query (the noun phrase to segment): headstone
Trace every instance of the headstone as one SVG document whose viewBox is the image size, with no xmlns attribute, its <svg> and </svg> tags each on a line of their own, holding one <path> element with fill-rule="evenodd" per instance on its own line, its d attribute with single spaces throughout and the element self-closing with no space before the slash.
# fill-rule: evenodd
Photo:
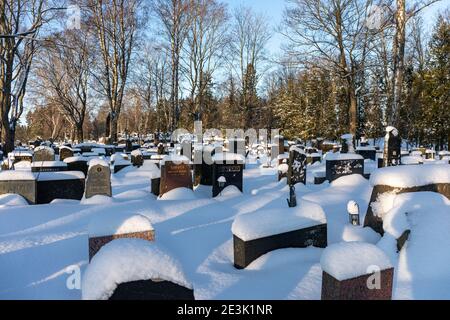
<svg viewBox="0 0 450 320">
<path fill-rule="evenodd" d="M 141 167 L 144 163 L 144 158 L 142 152 L 139 150 L 135 150 L 131 152 L 131 162 L 133 166 L 137 167 Z"/>
<path fill-rule="evenodd" d="M 7 194 L 17 194 L 22 196 L 28 203 L 32 204 L 36 204 L 37 200 L 37 187 L 36 178 L 34 174 L 28 171 L 21 172 L 18 176 L 17 172 L 12 170 L 13 171 L 4 171 L 0 172 L 0 195 Z"/>
<path fill-rule="evenodd" d="M 82 172 L 74 171 L 66 171 L 62 172 L 43 172 L 36 174 L 37 178 L 37 187 L 36 204 L 46 204 L 50 203 L 54 200 L 58 199 L 81 200 L 83 196 L 85 188 L 85 176 Z"/>
<path fill-rule="evenodd" d="M 126 142 L 126 146 L 125 150 L 127 153 L 131 153 L 133 150 L 133 145 L 131 140 L 127 139 Z"/>
<path fill-rule="evenodd" d="M 111 183 L 111 172 L 109 166 L 105 161 L 97 160 L 95 159 L 90 162 L 88 171 L 88 175 L 86 180 L 85 197 L 87 199 L 92 197 L 96 195 L 112 196 Z"/>
<path fill-rule="evenodd" d="M 364 157 L 364 159 L 366 159 L 376 161 L 377 152 L 375 148 L 374 147 L 366 146 L 362 146 L 364 147 L 359 147 L 356 149 L 356 153 Z"/>
<path fill-rule="evenodd" d="M 306 166 L 307 158 L 305 153 L 300 149 L 295 147 L 291 147 L 289 158 L 288 182 L 288 185 L 293 186 L 299 183 L 306 185 Z"/>
<path fill-rule="evenodd" d="M 39 162 L 33 162 L 31 166 L 31 171 L 34 172 L 53 172 L 65 171 L 69 170 L 67 164 L 61 161 L 41 161 Z"/>
<path fill-rule="evenodd" d="M 352 134 L 346 134 L 342 136 L 341 135 L 342 144 L 341 153 L 354 153 L 353 136 Z"/>
<path fill-rule="evenodd" d="M 55 159 L 55 156 L 54 151 L 52 148 L 44 146 L 40 146 L 42 147 L 38 147 L 34 150 L 33 161 L 33 162 L 52 161 L 56 160 Z"/>
<path fill-rule="evenodd" d="M 383 166 L 386 167 L 393 166 L 397 166 L 401 164 L 401 144 L 402 140 L 399 135 L 398 129 L 391 127 L 387 127 L 386 130 L 387 133 L 385 137 L 384 155 L 383 162 Z"/>
<path fill-rule="evenodd" d="M 179 188 L 184 188 L 193 189 L 193 185 L 191 169 L 190 162 L 186 157 L 182 157 L 176 158 L 177 157 L 166 156 L 161 162 L 161 171 L 160 192 L 160 196 L 161 196 L 170 191 Z"/>
<path fill-rule="evenodd" d="M 326 178 L 330 183 L 339 178 L 344 176 L 356 174 L 364 175 L 364 159 L 362 156 L 354 154 L 330 154 L 326 160 Z"/>
<path fill-rule="evenodd" d="M 157 147 L 158 153 L 158 155 L 164 155 L 165 153 L 165 149 L 164 145 L 165 144 L 159 143 Z"/>
<path fill-rule="evenodd" d="M 220 154 L 216 154 L 213 158 L 213 172 L 212 176 L 213 190 L 213 197 L 217 197 L 222 191 L 224 189 L 229 186 L 234 186 L 238 188 L 243 193 L 243 182 L 244 160 L 242 157 L 236 154 L 228 154 L 222 153 Z M 223 184 L 218 181 L 222 177 L 226 178 Z"/>
<path fill-rule="evenodd" d="M 74 153 L 72 149 L 64 146 L 59 149 L 59 155 L 60 161 L 64 161 L 66 159 L 74 156 Z"/>
</svg>

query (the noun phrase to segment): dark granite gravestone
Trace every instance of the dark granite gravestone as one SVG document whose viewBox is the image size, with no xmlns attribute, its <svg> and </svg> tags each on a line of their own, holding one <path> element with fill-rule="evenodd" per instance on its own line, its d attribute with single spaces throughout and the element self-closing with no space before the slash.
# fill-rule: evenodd
<svg viewBox="0 0 450 320">
<path fill-rule="evenodd" d="M 96 195 L 102 195 L 110 197 L 112 196 L 111 183 L 111 172 L 109 167 L 101 164 L 96 164 L 89 167 L 86 181 L 85 196 L 86 199 L 90 198 Z"/>
<path fill-rule="evenodd" d="M 186 301 L 195 300 L 194 294 L 193 290 L 171 282 L 170 281 L 152 280 L 138 280 L 140 281 L 135 281 L 119 284 L 112 295 L 108 300 L 138 300 L 149 301 L 153 300 L 160 301 L 174 300 L 181 301 Z"/>
<path fill-rule="evenodd" d="M 158 197 L 160 194 L 160 186 L 161 178 L 159 177 L 153 177 L 151 180 L 151 193 Z"/>
<path fill-rule="evenodd" d="M 243 179 L 244 161 L 241 159 L 239 159 L 225 155 L 226 156 L 220 155 L 221 156 L 216 155 L 213 160 L 214 160 L 213 168 L 212 173 L 213 193 L 213 197 L 217 197 L 225 188 L 232 185 L 238 188 L 243 193 Z M 226 180 L 225 182 L 222 187 L 218 181 L 220 177 L 224 177 Z"/>
<path fill-rule="evenodd" d="M 326 163 L 326 178 L 330 183 L 341 177 L 349 175 L 357 174 L 364 175 L 364 160 L 362 156 L 357 155 L 353 154 L 349 154 L 349 158 L 344 154 L 341 155 L 327 158 Z"/>
<path fill-rule="evenodd" d="M 303 151 L 299 149 L 294 147 L 295 148 L 291 148 L 289 155 L 289 160 L 288 181 L 288 185 L 293 186 L 299 183 L 306 185 L 306 167 L 307 159 L 306 155 Z"/>
<path fill-rule="evenodd" d="M 67 165 L 68 171 L 78 171 L 83 172 L 85 176 L 87 176 L 88 168 L 88 158 L 78 157 L 74 157 L 72 158 L 68 158 L 64 161 Z"/>
<path fill-rule="evenodd" d="M 158 156 L 159 155 L 164 155 L 165 153 L 165 148 L 163 144 L 161 143 L 159 143 L 157 147 Z"/>
<path fill-rule="evenodd" d="M 234 235 L 233 234 L 234 250 L 234 266 L 238 269 L 244 269 L 254 261 L 266 253 L 276 250 L 286 248 L 305 248 L 311 246 L 321 248 L 325 248 L 327 245 L 327 223 L 315 226 L 301 229 L 257 239 L 248 241 L 245 241 Z"/>
<path fill-rule="evenodd" d="M 392 127 L 388 127 L 386 130 L 387 133 L 385 137 L 384 155 L 383 162 L 383 167 L 396 166 L 401 165 L 401 146 L 402 140 L 399 135 L 398 130 Z"/>
<path fill-rule="evenodd" d="M 218 147 L 211 145 L 205 146 L 194 151 L 194 156 L 195 162 L 200 161 L 201 156 L 201 164 L 195 163 L 194 166 L 194 177 L 195 185 L 199 185 L 212 186 L 213 184 L 212 176 L 213 166 L 213 158 L 216 153 L 222 152 L 222 147 Z"/>
<path fill-rule="evenodd" d="M 371 160 L 376 161 L 376 157 L 377 153 L 376 149 L 374 147 L 370 147 L 366 146 L 364 147 L 360 147 L 356 149 L 356 153 L 362 156 L 363 156 L 364 159 L 368 159 Z"/>
<path fill-rule="evenodd" d="M 82 199 L 84 193 L 85 183 L 85 177 L 83 173 L 79 172 L 72 172 L 66 171 L 64 172 L 49 172 L 38 174 L 36 174 L 37 178 L 37 185 L 36 204 L 47 204 L 57 199 L 80 200 Z"/>
<path fill-rule="evenodd" d="M 59 150 L 59 157 L 60 161 L 64 161 L 66 159 L 74 156 L 74 153 L 72 149 L 68 147 L 61 147 Z"/>
<path fill-rule="evenodd" d="M 56 160 L 55 159 L 54 149 L 47 147 L 39 147 L 35 149 L 33 156 L 33 162 L 52 161 Z"/>
<path fill-rule="evenodd" d="M 350 279 L 340 281 L 323 271 L 322 282 L 322 290 L 321 292 L 322 300 L 391 300 L 392 298 L 394 268 L 380 271 L 381 289 L 369 289 L 367 283 L 371 274 L 365 275 Z"/>
<path fill-rule="evenodd" d="M 187 157 L 188 159 L 192 159 L 192 142 L 190 141 L 183 141 L 181 144 L 181 148 L 180 155 Z"/>
<path fill-rule="evenodd" d="M 160 197 L 161 196 L 170 191 L 179 188 L 184 188 L 193 189 L 193 184 L 191 171 L 191 167 L 188 161 L 177 162 L 168 160 L 161 163 Z"/>
<path fill-rule="evenodd" d="M 131 140 L 127 139 L 126 141 L 126 145 L 125 150 L 127 153 L 131 153 L 133 150 L 133 145 Z"/>
</svg>

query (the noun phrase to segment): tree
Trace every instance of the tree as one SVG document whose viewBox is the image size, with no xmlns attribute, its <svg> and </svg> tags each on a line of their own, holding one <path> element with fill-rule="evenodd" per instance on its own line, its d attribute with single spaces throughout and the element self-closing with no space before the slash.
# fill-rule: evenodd
<svg viewBox="0 0 450 320">
<path fill-rule="evenodd" d="M 97 40 L 100 57 L 100 64 L 99 69 L 94 75 L 109 106 L 110 110 L 110 139 L 117 142 L 118 123 L 122 107 L 123 100 L 128 78 L 130 71 L 130 63 L 132 56 L 132 52 L 136 45 L 137 32 L 141 26 L 142 16 L 143 11 L 138 11 L 143 5 L 143 0 L 86 0 L 90 18 L 90 23 L 93 27 Z"/>
<path fill-rule="evenodd" d="M 190 0 L 156 0 L 154 3 L 153 8 L 156 15 L 162 25 L 162 32 L 168 45 L 171 61 L 171 88 L 170 92 L 171 118 L 171 130 L 173 131 L 177 128 L 180 117 L 179 93 L 180 85 L 180 65 L 182 49 L 187 36 L 189 26 L 192 18 L 191 11 L 192 8 Z"/>
<path fill-rule="evenodd" d="M 92 51 L 87 34 L 80 30 L 66 30 L 65 32 L 55 35 L 50 43 L 46 47 L 41 57 L 38 62 L 37 72 L 38 80 L 36 86 L 39 90 L 39 94 L 46 96 L 46 100 L 58 107 L 68 120 L 74 127 L 76 131 L 76 138 L 80 143 L 84 141 L 83 127 L 85 120 L 88 104 L 88 96 L 90 76 L 91 76 L 90 68 L 93 62 Z"/>
<path fill-rule="evenodd" d="M 52 2 L 43 0 L 25 0 L 21 1 L 13 0 L 4 0 L 0 2 L 0 89 L 0 100 L 1 122 L 5 135 L 5 144 L 4 151 L 9 152 L 14 149 L 16 126 L 24 110 L 24 100 L 27 90 L 27 86 L 32 63 L 38 47 L 37 41 L 39 33 L 42 28 L 51 18 L 56 8 L 52 6 Z"/>
<path fill-rule="evenodd" d="M 251 128 L 253 123 L 251 121 L 252 115 L 255 111 L 254 96 L 261 75 L 257 73 L 261 63 L 265 59 L 265 54 L 264 50 L 267 43 L 271 38 L 271 34 L 267 27 L 266 18 L 253 12 L 250 8 L 244 7 L 235 9 L 233 17 L 234 21 L 231 31 L 230 47 L 231 47 L 231 57 L 230 65 L 235 69 L 240 82 L 241 98 L 241 109 L 244 119 L 243 125 L 245 129 Z"/>
</svg>

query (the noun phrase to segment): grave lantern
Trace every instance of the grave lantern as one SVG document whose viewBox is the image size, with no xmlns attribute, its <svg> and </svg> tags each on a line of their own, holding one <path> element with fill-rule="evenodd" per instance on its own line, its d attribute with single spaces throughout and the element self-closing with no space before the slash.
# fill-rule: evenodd
<svg viewBox="0 0 450 320">
<path fill-rule="evenodd" d="M 224 176 L 220 176 L 222 177 L 219 177 L 217 181 L 220 189 L 222 190 L 225 186 L 226 182 L 226 178 Z"/>
<path fill-rule="evenodd" d="M 358 205 L 355 201 L 350 201 L 347 205 L 347 210 L 349 214 L 349 222 L 354 226 L 359 226 L 360 224 L 359 206 Z"/>
</svg>

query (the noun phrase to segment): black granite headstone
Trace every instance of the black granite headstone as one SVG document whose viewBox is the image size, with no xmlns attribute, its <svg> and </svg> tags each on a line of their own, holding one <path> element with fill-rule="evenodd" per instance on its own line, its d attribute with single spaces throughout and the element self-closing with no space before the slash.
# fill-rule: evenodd
<svg viewBox="0 0 450 320">
<path fill-rule="evenodd" d="M 401 164 L 401 146 L 402 140 L 399 134 L 397 129 L 390 127 L 386 128 L 387 133 L 385 137 L 384 155 L 383 166 L 386 167 L 393 166 L 397 166 Z"/>
<path fill-rule="evenodd" d="M 292 148 L 290 152 L 289 159 L 288 182 L 289 185 L 295 185 L 299 183 L 302 183 L 306 185 L 306 165 L 307 159 L 306 154 L 297 148 Z"/>
<path fill-rule="evenodd" d="M 213 197 L 217 197 L 223 189 L 227 187 L 232 185 L 237 187 L 242 193 L 243 189 L 243 175 L 244 165 L 242 161 L 236 161 L 232 162 L 228 161 L 215 161 L 213 167 L 212 181 L 213 185 Z M 222 187 L 219 184 L 218 178 L 223 177 L 227 180 Z"/>
</svg>

